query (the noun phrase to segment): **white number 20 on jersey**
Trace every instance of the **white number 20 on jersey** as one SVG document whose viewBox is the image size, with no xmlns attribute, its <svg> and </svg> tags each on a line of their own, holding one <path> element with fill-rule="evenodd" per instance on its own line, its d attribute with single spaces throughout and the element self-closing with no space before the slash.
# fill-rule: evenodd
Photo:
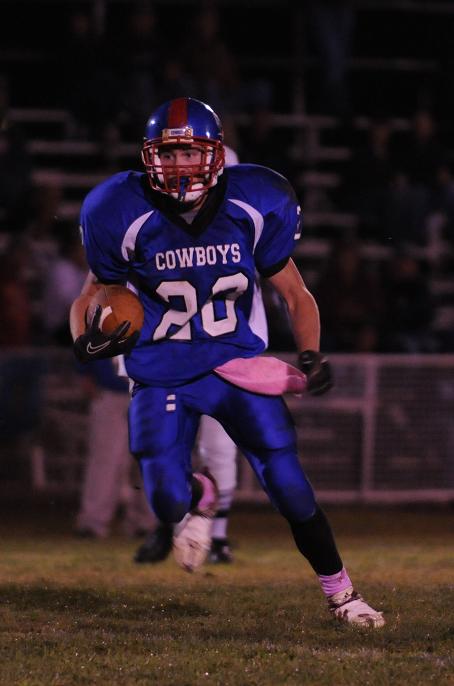
<svg viewBox="0 0 454 686">
<path fill-rule="evenodd" d="M 232 275 L 218 278 L 212 286 L 210 297 L 201 308 L 201 318 L 204 331 L 214 337 L 235 331 L 237 323 L 237 315 L 235 309 L 235 302 L 240 295 L 245 292 L 248 286 L 248 279 L 243 273 L 237 273 Z M 180 327 L 176 332 L 169 337 L 173 340 L 191 340 L 191 334 L 190 319 L 198 312 L 197 292 L 193 285 L 182 279 L 181 281 L 168 281 L 161 283 L 156 292 L 165 302 L 170 302 L 170 298 L 178 296 L 184 300 L 184 310 L 176 310 L 171 308 L 166 312 L 155 330 L 153 337 L 155 341 L 164 338 L 172 325 Z M 225 291 L 225 300 L 226 316 L 220 319 L 216 319 L 214 310 L 213 297 Z"/>
</svg>

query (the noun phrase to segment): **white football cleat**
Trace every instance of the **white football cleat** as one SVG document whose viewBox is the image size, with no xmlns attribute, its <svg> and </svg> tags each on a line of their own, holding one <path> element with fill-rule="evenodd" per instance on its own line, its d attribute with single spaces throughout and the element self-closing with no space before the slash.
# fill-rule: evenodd
<svg viewBox="0 0 454 686">
<path fill-rule="evenodd" d="M 173 548 L 175 560 L 185 571 L 192 572 L 201 566 L 206 560 L 211 544 L 212 518 L 206 517 L 202 515 L 188 513 L 184 519 L 175 529 L 173 540 Z"/>
<path fill-rule="evenodd" d="M 218 497 L 218 490 L 215 480 L 207 472 L 203 474 L 193 474 L 201 483 L 203 488 L 202 496 L 197 507 L 185 516 L 183 520 L 174 527 L 173 544 L 174 557 L 178 565 L 188 572 L 193 572 L 205 562 L 211 547 L 211 535 L 214 516 L 216 512 Z"/>
<path fill-rule="evenodd" d="M 379 628 L 385 625 L 385 621 L 381 612 L 375 610 L 364 601 L 360 594 L 351 587 L 343 591 L 335 594 L 328 599 L 330 611 L 337 620 L 341 622 L 365 628 Z"/>
</svg>

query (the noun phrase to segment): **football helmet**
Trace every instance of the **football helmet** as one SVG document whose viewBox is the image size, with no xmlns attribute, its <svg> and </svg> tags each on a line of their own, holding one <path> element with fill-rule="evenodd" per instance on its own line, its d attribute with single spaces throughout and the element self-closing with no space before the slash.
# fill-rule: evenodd
<svg viewBox="0 0 454 686">
<path fill-rule="evenodd" d="M 168 194 L 177 201 L 187 203 L 194 203 L 206 192 L 217 183 L 218 177 L 223 172 L 225 161 L 222 126 L 219 118 L 210 106 L 198 100 L 187 97 L 182 97 L 164 103 L 153 113 L 146 124 L 143 147 L 141 155 L 152 189 Z M 201 161 L 197 164 L 188 164 L 163 165 L 160 156 L 161 151 L 178 146 L 195 146 L 201 150 Z"/>
</svg>

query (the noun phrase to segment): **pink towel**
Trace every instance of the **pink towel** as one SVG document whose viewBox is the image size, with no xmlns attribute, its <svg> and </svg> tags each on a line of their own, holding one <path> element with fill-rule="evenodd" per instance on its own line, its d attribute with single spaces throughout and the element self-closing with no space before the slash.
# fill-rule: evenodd
<svg viewBox="0 0 454 686">
<path fill-rule="evenodd" d="M 304 390 L 306 385 L 306 377 L 299 369 L 272 356 L 259 356 L 252 358 L 236 358 L 214 369 L 215 373 L 232 384 L 253 392 L 268 395 L 281 395 L 285 393 L 301 394 Z"/>
</svg>

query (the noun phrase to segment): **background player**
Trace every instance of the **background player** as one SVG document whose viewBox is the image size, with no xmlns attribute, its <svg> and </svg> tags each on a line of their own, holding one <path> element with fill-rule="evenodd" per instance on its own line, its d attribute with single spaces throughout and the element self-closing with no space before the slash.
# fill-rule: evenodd
<svg viewBox="0 0 454 686">
<path fill-rule="evenodd" d="M 119 357 L 114 360 L 108 359 L 94 360 L 88 364 L 81 366 L 81 383 L 90 403 L 88 426 L 87 455 L 79 509 L 76 520 L 76 534 L 84 537 L 105 538 L 109 533 L 112 522 L 119 506 L 122 506 L 122 532 L 131 537 L 148 531 L 153 521 L 153 517 L 142 490 L 133 487 L 141 478 L 136 472 L 137 468 L 131 458 L 128 445 L 127 414 L 129 402 L 128 380 L 118 376 L 115 363 Z"/>
<path fill-rule="evenodd" d="M 341 560 L 328 522 L 318 503 L 297 457 L 296 436 L 292 418 L 280 394 L 285 391 L 305 387 L 312 394 L 324 393 L 332 386 L 329 363 L 319 352 L 320 329 L 318 308 L 290 257 L 301 232 L 301 213 L 295 194 L 285 178 L 266 168 L 243 164 L 224 170 L 223 133 L 218 117 L 208 105 L 189 98 L 179 98 L 162 105 L 148 120 L 142 154 L 147 174 L 123 171 L 97 186 L 85 199 L 80 216 L 88 262 L 100 283 L 123 283 L 133 278 L 145 310 L 145 322 L 139 337 L 124 338 L 127 323 L 112 335 L 103 335 L 98 326 L 100 311 L 86 330 L 84 315 L 89 297 L 88 291 L 72 306 L 71 323 L 75 352 L 80 360 L 90 359 L 94 347 L 101 358 L 126 353 L 126 370 L 135 383 L 129 414 L 131 452 L 139 459 L 146 494 L 154 511 L 161 520 L 178 524 L 174 541 L 175 557 L 189 571 L 202 563 L 209 547 L 211 522 L 217 506 L 216 487 L 205 474 L 191 474 L 191 452 L 202 413 L 218 419 L 250 463 L 274 505 L 288 521 L 297 546 L 315 570 L 332 612 L 341 621 L 364 626 L 382 626 L 385 620 L 356 593 Z M 298 359 L 301 372 L 273 358 L 259 356 L 265 345 L 249 326 L 256 270 L 270 281 L 287 303 L 299 354 Z"/>
</svg>

